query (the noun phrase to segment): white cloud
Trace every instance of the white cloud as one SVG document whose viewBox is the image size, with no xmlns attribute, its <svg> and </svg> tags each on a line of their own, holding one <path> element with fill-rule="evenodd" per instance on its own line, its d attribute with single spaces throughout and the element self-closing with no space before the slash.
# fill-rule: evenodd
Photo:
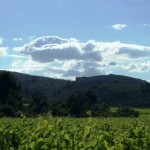
<svg viewBox="0 0 150 150">
<path fill-rule="evenodd" d="M 62 38 L 54 36 L 44 36 L 36 39 L 26 44 L 21 47 L 16 47 L 13 49 L 16 53 L 16 55 L 19 55 L 25 58 L 16 58 L 12 66 L 12 70 L 27 73 L 38 74 L 47 76 L 51 77 L 60 78 L 71 79 L 77 76 L 91 76 L 105 74 L 110 73 L 113 68 L 118 68 L 120 67 L 131 72 L 144 72 L 147 68 L 143 66 L 140 70 L 136 68 L 140 68 L 138 63 L 141 63 L 147 59 L 148 61 L 150 58 L 150 47 L 142 46 L 143 45 L 128 44 L 122 43 L 118 41 L 114 42 L 100 42 L 92 40 L 85 42 L 81 42 L 78 40 L 73 38 L 67 39 Z M 137 66 L 130 65 L 132 64 Z M 24 61 L 21 60 L 24 59 Z"/>
<path fill-rule="evenodd" d="M 23 38 L 17 38 L 17 37 L 13 39 L 13 41 L 18 42 L 19 41 L 23 41 Z"/>
<path fill-rule="evenodd" d="M 126 47 L 120 48 L 118 52 L 116 53 L 120 55 L 125 55 L 125 54 L 129 56 L 127 57 L 133 58 L 148 57 L 150 57 L 150 49 L 145 47 L 142 48 L 142 46 L 140 49 L 140 45 L 138 48 L 130 47 Z"/>
<path fill-rule="evenodd" d="M 106 71 L 97 69 L 94 67 L 88 67 L 86 68 L 82 71 L 75 69 L 71 69 L 66 72 L 63 76 L 64 77 L 80 77 L 84 76 L 88 77 L 93 76 L 103 75 L 106 73 L 104 72 Z"/>
<path fill-rule="evenodd" d="M 65 60 L 69 60 L 73 59 L 80 60 L 85 60 L 90 59 L 97 60 L 101 60 L 101 56 L 99 52 L 92 50 L 94 49 L 88 50 L 86 50 L 85 44 L 81 43 L 75 39 L 71 38 L 72 39 L 64 39 L 57 37 L 41 37 L 30 42 L 22 47 L 17 47 L 13 49 L 16 51 L 20 51 L 20 53 L 31 56 L 33 60 L 41 62 L 50 62 L 56 60 L 54 59 Z"/>
<path fill-rule="evenodd" d="M 0 44 L 3 44 L 4 38 L 3 39 L 0 35 Z"/>
<path fill-rule="evenodd" d="M 7 53 L 8 49 L 7 47 L 0 47 L 0 56 L 7 56 L 8 55 L 8 51 Z"/>
<path fill-rule="evenodd" d="M 70 67 L 71 69 L 71 65 L 72 66 L 77 62 L 70 61 L 66 61 L 64 62 L 56 60 L 54 62 L 46 63 L 42 63 L 34 61 L 30 58 L 26 59 L 23 60 L 21 59 L 16 59 L 12 64 L 10 69 L 8 70 L 13 71 L 20 72 L 24 73 L 40 75 L 54 78 L 63 78 L 65 79 L 66 77 L 63 77 L 63 75 L 67 72 Z M 68 76 L 67 79 L 68 78 L 69 78 Z M 72 77 L 71 79 L 73 79 Z"/>
<path fill-rule="evenodd" d="M 29 42 L 30 41 L 35 39 L 37 37 L 33 35 L 30 35 L 32 36 L 28 37 Z"/>
<path fill-rule="evenodd" d="M 116 25 L 112 25 L 112 28 L 116 30 L 122 30 L 128 26 L 125 24 L 114 24 Z"/>
<path fill-rule="evenodd" d="M 36 72 L 37 71 L 41 71 L 46 67 L 48 66 L 46 65 L 42 65 L 41 63 L 35 62 L 30 59 L 27 60 L 17 59 L 12 63 L 12 66 L 13 70 L 21 72 L 30 73 L 33 71 Z"/>
<path fill-rule="evenodd" d="M 132 63 L 125 67 L 125 69 L 131 72 L 142 73 L 144 73 L 150 71 L 150 61 L 146 61 L 148 62 L 143 62 L 133 63 L 135 64 Z"/>
</svg>

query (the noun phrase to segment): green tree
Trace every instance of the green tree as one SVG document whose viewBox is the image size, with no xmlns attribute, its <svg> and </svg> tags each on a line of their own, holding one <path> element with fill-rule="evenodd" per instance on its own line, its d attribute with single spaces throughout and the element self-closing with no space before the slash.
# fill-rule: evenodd
<svg viewBox="0 0 150 150">
<path fill-rule="evenodd" d="M 116 114 L 118 115 L 116 116 L 127 117 L 138 117 L 139 116 L 139 112 L 134 110 L 130 108 L 124 107 L 120 108 L 118 108 Z"/>
<path fill-rule="evenodd" d="M 0 73 L 0 103 L 3 105 L 9 105 L 13 107 L 17 110 L 19 109 L 22 102 L 21 101 L 21 88 L 15 77 L 12 74 L 12 73 L 5 71 L 4 71 Z"/>
<path fill-rule="evenodd" d="M 41 92 L 37 91 L 36 91 L 32 93 L 32 101 L 31 105 L 34 113 L 37 114 L 43 113 L 44 110 L 43 110 L 46 105 L 47 105 L 48 108 L 47 97 L 42 94 Z M 46 111 L 46 108 L 45 109 Z"/>
<path fill-rule="evenodd" d="M 55 100 L 50 100 L 49 105 L 49 109 L 51 112 L 53 116 L 68 116 L 69 114 L 69 109 L 65 101 L 57 100 L 53 99 Z"/>
<path fill-rule="evenodd" d="M 67 103 L 71 116 L 72 115 L 77 117 L 86 116 L 86 112 L 91 110 L 92 109 L 92 105 L 93 107 L 97 102 L 98 104 L 98 101 L 96 95 L 94 91 L 90 89 L 86 89 L 88 90 L 79 91 L 73 94 L 68 98 Z"/>
<path fill-rule="evenodd" d="M 108 105 L 106 103 L 102 102 L 98 103 L 92 106 L 91 112 L 92 110 L 92 115 L 93 117 L 100 116 L 106 117 L 111 115 L 110 109 Z"/>
<path fill-rule="evenodd" d="M 2 107 L 1 105 L 0 112 L 1 113 L 5 114 L 3 115 L 6 116 L 11 117 L 15 117 L 16 113 L 13 107 L 12 107 L 8 105 L 3 105 Z"/>
</svg>

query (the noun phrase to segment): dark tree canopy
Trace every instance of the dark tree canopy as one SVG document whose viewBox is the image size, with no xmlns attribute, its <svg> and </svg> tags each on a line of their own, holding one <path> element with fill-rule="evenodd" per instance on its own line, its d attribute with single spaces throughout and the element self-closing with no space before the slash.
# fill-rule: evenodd
<svg viewBox="0 0 150 150">
<path fill-rule="evenodd" d="M 21 108 L 22 103 L 21 100 L 21 95 L 20 93 L 21 89 L 17 81 L 11 73 L 6 71 L 4 71 L 0 73 L 0 103 L 1 105 L 5 105 L 10 106 L 14 108 L 14 110 L 19 110 L 17 109 Z"/>
<path fill-rule="evenodd" d="M 109 116 L 114 116 L 110 111 L 109 107 L 118 105 L 120 102 L 122 106 L 126 106 L 129 103 L 132 107 L 136 104 L 142 106 L 149 106 L 150 93 L 150 84 L 146 82 L 139 81 L 139 84 L 129 84 L 128 81 L 133 81 L 129 78 L 123 85 L 120 80 L 113 80 L 114 76 L 106 76 L 107 80 L 106 79 L 107 84 L 102 82 L 105 77 L 99 78 L 101 77 L 96 77 L 84 79 L 84 78 L 76 82 L 63 81 L 55 82 L 55 80 L 51 80 L 50 84 L 44 84 L 44 86 L 41 86 L 43 82 L 47 83 L 48 79 L 41 80 L 43 78 L 36 78 L 36 80 L 30 80 L 30 77 L 26 76 L 22 77 L 23 76 L 18 76 L 13 73 L 5 71 L 0 71 L 0 113 L 5 114 L 9 116 L 13 116 L 19 112 L 23 113 L 27 115 L 34 116 L 40 114 L 51 112 L 52 116 L 65 116 L 82 117 L 91 116 L 95 117 L 102 116 L 106 117 Z M 125 109 L 118 109 L 116 116 L 138 116 L 138 113 L 131 110 Z M 48 90 L 48 92 L 53 93 L 54 97 L 46 95 L 43 91 L 47 91 L 47 90 L 50 85 L 52 91 Z M 25 90 L 30 91 L 30 94 L 23 93 L 24 85 L 27 89 Z M 144 98 L 142 100 L 137 93 L 141 92 L 140 96 Z M 134 92 L 137 87 L 138 92 Z M 124 97 L 129 99 L 125 100 L 123 99 Z M 137 80 L 133 82 L 133 83 L 137 83 Z M 37 79 L 39 80 L 37 85 Z M 22 79 L 25 82 L 21 82 Z M 108 81 L 109 77 L 111 80 Z M 62 97 L 59 95 L 62 94 Z"/>
<path fill-rule="evenodd" d="M 77 117 L 86 116 L 87 112 L 91 112 L 91 115 L 94 116 L 101 116 L 105 113 L 106 116 L 109 112 L 109 107 L 105 104 L 103 103 L 105 102 L 100 102 L 98 99 L 98 98 L 95 93 L 94 90 L 90 89 L 89 89 L 84 91 L 80 91 L 73 94 L 68 98 L 67 103 L 68 107 L 70 111 L 70 114 Z"/>
</svg>

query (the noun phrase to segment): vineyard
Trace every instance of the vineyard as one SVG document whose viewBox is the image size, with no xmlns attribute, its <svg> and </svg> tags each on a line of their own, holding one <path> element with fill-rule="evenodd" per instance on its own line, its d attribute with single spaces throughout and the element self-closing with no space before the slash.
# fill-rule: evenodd
<svg viewBox="0 0 150 150">
<path fill-rule="evenodd" d="M 40 116 L 36 118 L 0 118 L 0 150 L 61 150 L 120 150 L 150 150 L 150 115 L 142 115 L 138 118 L 81 118 L 77 119 L 73 118 L 54 118 L 50 116 Z"/>
</svg>

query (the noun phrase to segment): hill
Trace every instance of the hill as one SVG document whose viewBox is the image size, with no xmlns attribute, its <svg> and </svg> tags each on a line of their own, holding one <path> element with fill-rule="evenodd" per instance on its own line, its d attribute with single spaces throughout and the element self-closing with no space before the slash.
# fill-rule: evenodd
<svg viewBox="0 0 150 150">
<path fill-rule="evenodd" d="M 93 77 L 88 77 L 77 78 L 76 83 L 76 87 L 78 88 L 82 88 L 89 87 L 93 89 L 97 94 L 100 99 L 108 104 L 112 106 L 136 106 L 145 107 L 150 106 L 150 84 L 146 81 L 140 79 L 128 77 L 127 76 L 117 75 L 109 74 L 111 75 L 105 75 Z"/>
<path fill-rule="evenodd" d="M 89 77 L 77 77 L 75 81 L 56 79 L 44 77 L 35 76 L 24 74 L 13 72 L 10 73 L 15 77 L 16 77 L 19 82 L 21 86 L 21 89 L 22 95 L 25 99 L 29 99 L 32 97 L 33 93 L 38 92 L 49 99 L 58 99 L 62 101 L 67 99 L 72 93 L 77 93 L 81 91 L 85 91 L 88 89 L 92 89 L 95 93 L 99 100 L 104 102 L 111 106 L 123 106 L 150 107 L 150 84 L 146 81 L 140 79 L 119 75 L 112 75 L 114 74 Z"/>
<path fill-rule="evenodd" d="M 71 81 L 62 80 L 60 79 L 56 79 L 45 77 L 36 76 L 24 74 L 13 72 L 12 74 L 16 77 L 20 84 L 22 89 L 22 93 L 24 97 L 29 98 L 30 98 L 33 92 L 39 92 L 43 95 L 50 98 L 54 98 L 58 97 L 59 93 L 59 91 L 62 91 L 67 84 L 71 82 Z"/>
</svg>

